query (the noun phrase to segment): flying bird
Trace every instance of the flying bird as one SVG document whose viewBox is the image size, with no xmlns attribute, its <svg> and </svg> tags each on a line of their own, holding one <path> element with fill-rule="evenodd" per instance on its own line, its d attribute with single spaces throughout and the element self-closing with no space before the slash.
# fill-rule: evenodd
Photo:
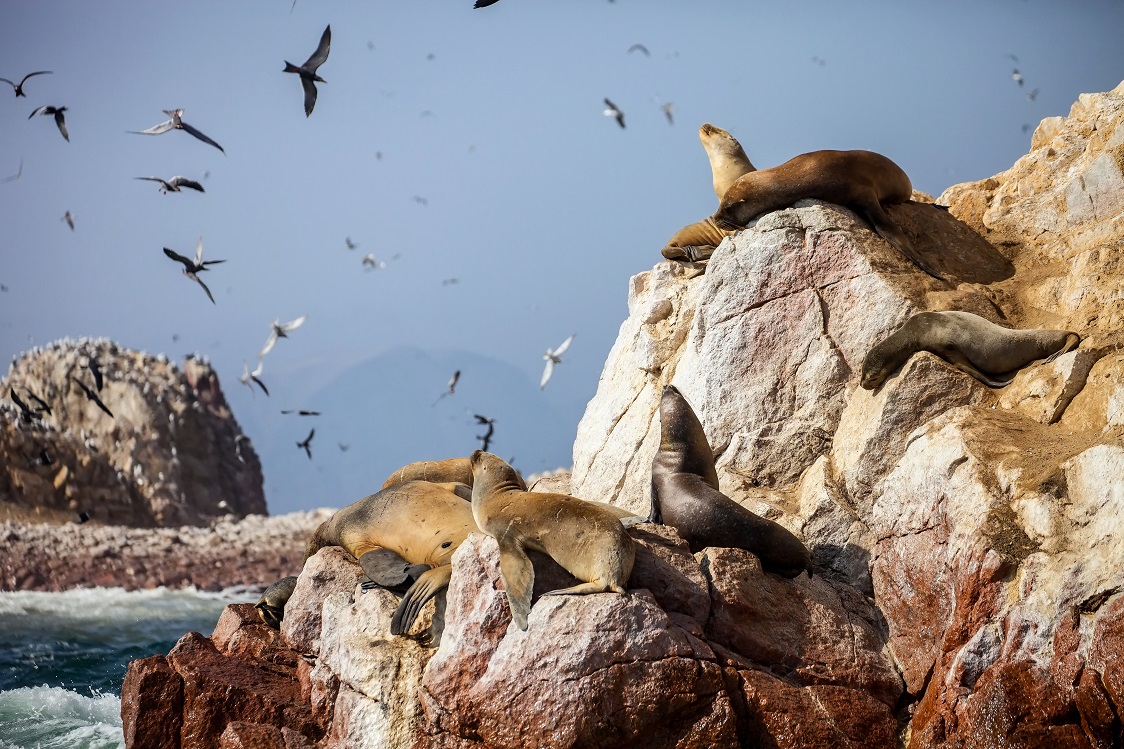
<svg viewBox="0 0 1124 749">
<path fill-rule="evenodd" d="M 1024 84 L 1024 78 L 1020 72 L 1017 68 L 1012 71 L 1012 80 L 1017 83 L 1018 86 L 1022 87 Z"/>
<path fill-rule="evenodd" d="M 75 218 L 73 214 L 68 209 L 65 213 L 61 220 L 65 222 L 73 232 L 75 228 Z"/>
<path fill-rule="evenodd" d="M 0 80 L 11 85 L 14 89 L 16 97 L 27 97 L 23 90 L 24 83 L 30 78 L 37 75 L 49 74 L 53 71 L 37 71 L 25 75 L 18 84 L 5 78 L 0 78 Z"/>
<path fill-rule="evenodd" d="M 603 115 L 607 117 L 611 117 L 615 118 L 620 127 L 623 129 L 625 128 L 624 113 L 609 100 L 605 97 L 604 102 L 607 108 L 608 109 L 603 110 Z"/>
<path fill-rule="evenodd" d="M 160 191 L 166 194 L 169 192 L 181 192 L 181 188 L 189 188 L 201 192 L 205 192 L 203 186 L 198 182 L 182 176 L 174 176 L 168 180 L 158 177 L 150 176 L 152 177 L 137 177 L 134 179 L 158 182 L 161 184 Z"/>
<path fill-rule="evenodd" d="M 631 46 L 628 50 L 628 53 L 631 53 L 635 51 L 639 51 L 646 55 L 650 57 L 650 52 L 643 44 L 637 43 Z"/>
<path fill-rule="evenodd" d="M 484 416 L 477 414 L 473 414 L 478 424 L 482 425 L 486 424 L 488 427 L 484 435 L 477 435 L 476 438 L 482 440 L 482 450 L 487 451 L 494 434 L 494 427 L 495 419 L 490 419 Z"/>
<path fill-rule="evenodd" d="M 442 285 L 445 286 L 454 285 L 459 283 L 459 278 L 454 277 L 450 278 L 442 279 Z"/>
<path fill-rule="evenodd" d="M 162 249 L 164 254 L 171 259 L 181 263 L 184 267 L 182 272 L 187 277 L 197 282 L 205 291 L 214 305 L 215 301 L 207 285 L 195 274 L 210 269 L 206 266 L 225 262 L 225 260 L 218 260 L 202 261 L 203 244 L 200 236 L 194 261 L 166 247 Z"/>
<path fill-rule="evenodd" d="M 338 442 L 338 446 L 341 452 L 347 452 L 350 448 L 350 444 L 341 442 Z"/>
<path fill-rule="evenodd" d="M 540 383 L 540 389 L 544 389 L 551 377 L 553 372 L 554 365 L 561 363 L 561 356 L 569 347 L 575 335 L 570 335 L 557 349 L 553 350 L 548 348 L 543 357 L 546 362 L 545 368 Z"/>
<path fill-rule="evenodd" d="M 73 377 L 70 378 L 83 390 L 87 399 L 95 403 L 98 407 L 112 418 L 114 417 L 113 413 L 110 410 L 100 399 L 95 391 L 91 389 L 79 380 Z"/>
<path fill-rule="evenodd" d="M 183 108 L 171 110 L 161 110 L 171 118 L 164 122 L 142 131 L 127 131 L 134 134 L 157 135 L 165 133 L 175 129 L 183 130 L 198 139 L 217 148 L 224 153 L 222 146 L 189 124 L 182 120 Z"/>
<path fill-rule="evenodd" d="M 349 236 L 345 238 L 345 242 L 348 250 L 353 250 L 357 249 L 359 245 L 355 243 Z"/>
<path fill-rule="evenodd" d="M 369 270 L 371 270 L 388 267 L 385 261 L 377 261 L 374 255 L 369 253 L 362 258 L 362 265 L 366 267 Z"/>
<path fill-rule="evenodd" d="M 822 67 L 826 66 L 826 60 L 819 56 L 813 56 L 812 59 L 813 62 Z"/>
<path fill-rule="evenodd" d="M 298 447 L 303 448 L 310 460 L 312 458 L 310 446 L 315 433 L 315 428 L 312 428 L 309 434 L 304 441 L 296 443 Z"/>
<path fill-rule="evenodd" d="M 13 388 L 10 388 L 10 396 L 12 400 L 20 410 L 20 417 L 22 421 L 30 423 L 33 419 L 37 417 L 37 413 L 34 411 L 18 397 Z"/>
<path fill-rule="evenodd" d="M 440 400 L 447 396 L 455 394 L 455 388 L 461 374 L 460 370 L 456 370 L 447 385 L 447 390 L 440 395 L 438 397 L 431 405 L 435 405 Z"/>
<path fill-rule="evenodd" d="M 68 109 L 65 106 L 61 107 L 49 106 L 45 105 L 37 108 L 29 115 L 28 120 L 37 115 L 53 115 L 57 126 L 64 139 L 69 142 L 69 137 L 65 122 L 64 112 Z"/>
<path fill-rule="evenodd" d="M 102 391 L 104 381 L 102 372 L 96 359 L 89 358 L 87 362 L 87 367 L 91 372 L 94 378 L 95 387 L 98 392 Z"/>
<path fill-rule="evenodd" d="M 22 177 L 23 158 L 21 158 L 18 170 L 16 174 L 8 177 L 3 178 L 0 183 L 7 183 L 15 181 L 21 179 Z"/>
<path fill-rule="evenodd" d="M 317 99 L 317 90 L 314 82 L 327 82 L 315 72 L 326 60 L 330 51 L 331 35 L 330 24 L 324 31 L 317 48 L 302 66 L 296 66 L 286 60 L 283 72 L 298 74 L 304 91 L 304 108 L 307 118 L 313 110 Z"/>
<path fill-rule="evenodd" d="M 263 359 L 259 358 L 257 366 L 252 372 L 249 368 L 244 359 L 244 371 L 240 378 L 240 382 L 248 387 L 253 393 L 253 384 L 257 384 L 268 398 L 269 393 L 267 388 L 260 378 L 263 371 L 264 364 Z"/>
<path fill-rule="evenodd" d="M 307 319 L 307 314 L 302 316 L 287 323 L 281 324 L 278 318 L 271 325 L 271 332 L 262 350 L 259 354 L 259 358 L 262 358 L 270 352 L 280 337 L 288 337 L 287 333 L 299 328 Z"/>
<path fill-rule="evenodd" d="M 285 415 L 293 414 L 295 413 L 300 416 L 318 416 L 322 414 L 318 411 L 304 410 L 303 409 L 297 410 L 290 409 L 288 410 L 281 410 L 281 413 Z"/>
<path fill-rule="evenodd" d="M 1027 100 L 1032 102 L 1036 100 L 1040 90 L 1037 87 L 1027 94 Z"/>
<path fill-rule="evenodd" d="M 674 125 L 673 113 L 674 105 L 672 102 L 667 102 L 660 107 L 663 112 L 670 125 Z"/>
<path fill-rule="evenodd" d="M 413 196 L 413 200 L 419 204 L 419 205 L 426 206 L 428 205 L 428 199 L 424 197 L 419 195 Z"/>
<path fill-rule="evenodd" d="M 54 415 L 48 403 L 25 386 L 24 389 L 31 400 L 35 402 L 37 406 L 36 411 L 36 415 L 43 413 L 50 415 Z"/>
<path fill-rule="evenodd" d="M 498 2 L 500 0 L 476 0 L 473 6 L 474 9 L 478 9 L 488 7 Z"/>
</svg>

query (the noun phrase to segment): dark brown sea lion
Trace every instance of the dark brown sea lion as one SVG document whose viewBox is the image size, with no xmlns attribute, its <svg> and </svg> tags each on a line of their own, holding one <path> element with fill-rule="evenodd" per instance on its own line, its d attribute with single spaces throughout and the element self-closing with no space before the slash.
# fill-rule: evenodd
<svg viewBox="0 0 1124 749">
<path fill-rule="evenodd" d="M 604 508 L 565 494 L 526 492 L 520 487 L 517 473 L 497 456 L 477 450 L 471 457 L 474 475 L 472 513 L 480 530 L 496 539 L 499 549 L 501 571 L 513 620 L 521 630 L 527 630 L 534 582 L 534 567 L 527 553 L 528 549 L 546 553 L 576 578 L 585 582 L 570 588 L 551 591 L 543 595 L 586 594 L 610 591 L 623 594 L 634 564 L 635 546 L 616 514 Z"/>
<path fill-rule="evenodd" d="M 1072 331 L 1039 329 L 1020 330 L 1004 328 L 974 314 L 961 311 L 920 312 L 909 318 L 898 330 L 870 349 L 862 364 L 861 387 L 872 391 L 918 351 L 928 351 L 947 361 L 953 366 L 990 387 L 1003 387 L 1011 382 L 1020 368 L 1037 359 L 1050 360 L 1077 347 L 1081 337 Z"/>
<path fill-rule="evenodd" d="M 809 551 L 795 535 L 779 524 L 754 514 L 720 492 L 713 456 L 701 424 L 689 404 L 675 386 L 666 386 L 660 402 L 661 442 L 652 465 L 652 508 L 649 521 L 674 527 L 695 553 L 706 547 L 741 548 L 759 556 L 763 569 L 791 578 L 806 570 L 812 575 Z"/>
<path fill-rule="evenodd" d="M 279 629 L 283 618 L 284 608 L 294 590 L 297 580 L 297 576 L 290 576 L 281 579 L 267 587 L 259 601 L 255 606 L 262 621 L 274 629 Z"/>
</svg>

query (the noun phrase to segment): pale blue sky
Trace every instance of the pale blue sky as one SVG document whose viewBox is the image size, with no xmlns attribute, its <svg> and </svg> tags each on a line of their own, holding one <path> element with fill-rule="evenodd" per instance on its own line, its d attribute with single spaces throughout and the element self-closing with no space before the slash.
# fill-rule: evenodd
<svg viewBox="0 0 1124 749">
<path fill-rule="evenodd" d="M 495 452 L 516 457 L 525 472 L 569 464 L 574 431 L 625 313 L 628 277 L 653 266 L 667 237 L 717 205 L 696 128 L 707 121 L 733 132 L 759 169 L 820 148 L 866 148 L 887 154 L 909 173 L 916 188 L 932 193 L 1006 169 L 1029 148 L 1023 125 L 1066 112 L 1080 93 L 1113 89 L 1124 77 L 1124 2 L 999 1 L 800 3 L 506 0 L 476 11 L 470 2 L 322 2 L 268 2 L 0 2 L 0 76 L 17 79 L 34 70 L 55 71 L 27 82 L 27 99 L 0 88 L 0 178 L 24 163 L 22 179 L 0 187 L 0 351 L 6 357 L 62 336 L 100 336 L 177 359 L 194 350 L 212 358 L 239 421 L 263 454 L 271 510 L 346 504 L 379 484 L 398 460 L 425 447 L 395 452 L 389 444 L 429 445 L 439 458 L 475 448 L 473 411 L 497 416 Z M 266 358 L 265 378 L 274 397 L 252 397 L 237 381 L 243 358 L 253 362 L 273 319 L 310 318 Z M 306 119 L 298 79 L 282 73 L 283 59 L 303 63 L 330 22 L 334 36 L 315 112 Z M 206 258 L 228 260 L 206 275 L 216 306 L 160 252 L 164 245 L 189 255 L 202 234 Z M 185 107 L 184 119 L 224 145 L 225 155 L 179 131 L 152 138 L 125 133 L 158 124 L 171 107 Z M 279 408 L 326 408 L 310 462 L 294 446 L 312 423 L 279 415 Z M 162 195 L 139 175 L 204 177 L 207 194 Z M 578 334 L 546 392 L 537 391 L 543 350 Z M 471 359 L 459 395 L 432 406 L 459 358 Z M 66 105 L 71 142 L 63 141 L 50 117 L 27 118 L 43 104 Z M 626 111 L 626 131 L 600 113 L 606 96 Z M 359 261 L 368 251 L 389 262 L 387 270 L 364 272 Z M 323 389 L 342 377 L 351 389 L 333 398 Z M 676 125 L 668 126 L 658 105 L 674 101 Z M 77 219 L 74 233 L 60 219 L 68 209 Z M 365 391 L 362 367 L 378 367 Z M 1010 77 L 1016 66 L 1026 79 L 1022 89 Z M 639 41 L 652 55 L 626 51 Z"/>
</svg>

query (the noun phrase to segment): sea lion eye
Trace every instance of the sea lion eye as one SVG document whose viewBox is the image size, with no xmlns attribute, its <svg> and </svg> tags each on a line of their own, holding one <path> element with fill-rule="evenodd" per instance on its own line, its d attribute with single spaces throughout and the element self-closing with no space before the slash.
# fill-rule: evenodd
<svg viewBox="0 0 1124 749">
<path fill-rule="evenodd" d="M 450 547 L 452 542 L 451 541 L 447 541 L 443 543 L 442 543 L 440 548 L 444 549 Z"/>
</svg>

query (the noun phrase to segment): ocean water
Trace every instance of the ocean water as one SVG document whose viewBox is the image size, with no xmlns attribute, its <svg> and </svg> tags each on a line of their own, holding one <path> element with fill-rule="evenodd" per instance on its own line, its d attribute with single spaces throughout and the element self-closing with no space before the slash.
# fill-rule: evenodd
<svg viewBox="0 0 1124 749">
<path fill-rule="evenodd" d="M 258 600 L 259 591 L 242 587 L 214 593 L 186 589 L 180 590 L 159 589 L 128 592 L 120 588 L 77 589 L 60 593 L 0 592 L 0 749 L 116 749 L 124 746 L 120 709 L 120 689 L 129 661 L 168 651 L 184 633 L 194 630 L 209 636 L 225 604 Z"/>
</svg>

